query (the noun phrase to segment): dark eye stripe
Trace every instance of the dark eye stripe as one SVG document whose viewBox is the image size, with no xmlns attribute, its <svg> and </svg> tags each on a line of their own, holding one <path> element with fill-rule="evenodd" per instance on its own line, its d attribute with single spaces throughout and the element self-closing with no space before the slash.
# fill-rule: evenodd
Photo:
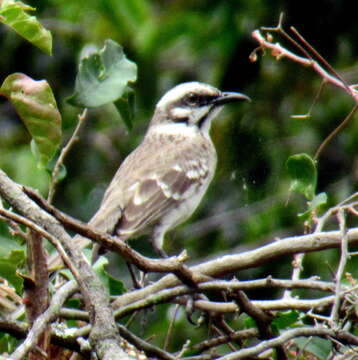
<svg viewBox="0 0 358 360">
<path fill-rule="evenodd" d="M 189 122 L 189 117 L 181 117 L 179 118 L 172 119 L 177 123 L 184 123 L 188 124 Z"/>
<path fill-rule="evenodd" d="M 184 105 L 195 106 L 205 106 L 209 104 L 215 99 L 218 97 L 215 95 L 206 95 L 194 94 L 190 94 L 184 98 L 181 103 Z"/>
</svg>

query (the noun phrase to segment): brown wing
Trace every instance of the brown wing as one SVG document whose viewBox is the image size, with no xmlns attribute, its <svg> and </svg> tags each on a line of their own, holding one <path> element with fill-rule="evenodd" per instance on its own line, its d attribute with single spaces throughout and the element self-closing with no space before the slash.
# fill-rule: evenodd
<svg viewBox="0 0 358 360">
<path fill-rule="evenodd" d="M 142 231 L 154 224 L 170 209 L 176 207 L 183 198 L 190 196 L 209 173 L 205 156 L 196 152 L 201 150 L 199 146 L 183 148 L 181 143 L 159 139 L 155 139 L 151 141 L 145 141 L 133 152 L 127 157 L 117 172 L 106 192 L 100 208 L 91 221 L 91 225 L 110 233 L 129 234 Z M 201 157 L 201 163 L 195 160 Z M 158 149 L 158 142 L 161 146 Z"/>
<path fill-rule="evenodd" d="M 136 232 L 140 232 L 157 223 L 159 219 L 171 209 L 175 208 L 186 198 L 196 190 L 199 184 L 198 179 L 191 179 L 186 176 L 186 172 L 180 170 L 170 169 L 166 172 L 162 173 L 157 177 L 152 179 L 145 179 L 139 183 L 133 196 L 124 209 L 122 217 L 117 227 L 119 234 L 130 234 Z"/>
</svg>

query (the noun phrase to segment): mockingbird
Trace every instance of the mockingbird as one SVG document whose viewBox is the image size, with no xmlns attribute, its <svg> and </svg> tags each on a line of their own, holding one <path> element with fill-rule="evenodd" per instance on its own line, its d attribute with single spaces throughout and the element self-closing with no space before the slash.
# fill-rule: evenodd
<svg viewBox="0 0 358 360">
<path fill-rule="evenodd" d="M 143 141 L 122 163 L 106 191 L 99 209 L 89 223 L 93 228 L 116 236 L 123 241 L 145 233 L 150 234 L 153 246 L 157 253 L 164 256 L 163 245 L 165 233 L 184 221 L 194 212 L 206 191 L 213 177 L 217 161 L 216 151 L 209 134 L 211 123 L 225 104 L 242 100 L 250 100 L 247 96 L 240 93 L 230 92 L 223 92 L 207 84 L 196 82 L 189 82 L 178 85 L 166 93 L 159 101 Z M 83 249 L 90 241 L 80 236 L 74 238 Z"/>
</svg>

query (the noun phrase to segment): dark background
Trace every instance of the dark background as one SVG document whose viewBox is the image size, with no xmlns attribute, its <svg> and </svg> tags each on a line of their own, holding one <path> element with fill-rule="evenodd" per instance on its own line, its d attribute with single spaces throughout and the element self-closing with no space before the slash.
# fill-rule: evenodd
<svg viewBox="0 0 358 360">
<path fill-rule="evenodd" d="M 228 106 L 213 127 L 212 136 L 218 149 L 219 161 L 216 177 L 203 203 L 190 221 L 168 235 L 165 249 L 172 254 L 187 248 L 193 262 L 209 257 L 256 247 L 279 237 L 303 233 L 303 221 L 296 215 L 306 210 L 306 201 L 301 195 L 289 194 L 289 180 L 284 163 L 290 155 L 302 152 L 312 155 L 328 134 L 342 121 L 353 105 L 352 99 L 340 90 L 327 85 L 308 119 L 292 119 L 290 115 L 307 113 L 322 81 L 313 71 L 288 60 L 275 61 L 268 53 L 253 64 L 248 58 L 257 45 L 251 38 L 251 32 L 261 26 L 273 26 L 277 24 L 280 12 L 284 12 L 284 24 L 287 30 L 292 24 L 350 84 L 358 81 L 358 28 L 354 2 L 349 0 L 301 1 L 247 1 L 221 0 L 214 1 L 84 0 L 72 1 L 29 1 L 37 10 L 36 15 L 54 36 L 53 57 L 45 55 L 4 26 L 0 26 L 0 79 L 14 72 L 22 72 L 36 79 L 47 79 L 53 89 L 63 117 L 64 138 L 68 139 L 74 128 L 79 110 L 67 104 L 65 99 L 72 93 L 80 54 L 88 45 L 102 47 L 105 38 L 111 38 L 123 45 L 127 56 L 138 64 L 139 76 L 136 85 L 136 113 L 133 131 L 129 133 L 111 105 L 90 111 L 81 139 L 66 160 L 67 176 L 58 189 L 55 205 L 75 217 L 86 220 L 95 212 L 104 190 L 122 160 L 141 140 L 156 103 L 164 92 L 178 83 L 193 80 L 207 82 L 226 91 L 239 91 L 251 96 L 253 103 Z M 337 203 L 356 191 L 358 134 L 356 121 L 351 121 L 348 127 L 335 138 L 321 155 L 318 165 L 319 173 L 318 190 L 327 192 L 330 206 Z M 29 147 L 30 137 L 7 101 L 0 99 L 0 166 L 16 181 L 36 187 L 46 194 L 48 182 L 48 173 L 37 168 Z M 338 257 L 337 250 L 306 256 L 304 275 L 318 274 L 324 279 L 330 279 Z M 238 274 L 239 278 L 253 278 L 270 275 L 289 277 L 291 258 Z M 133 241 L 132 245 L 147 255 L 154 255 L 146 241 Z M 160 329 L 160 320 L 144 327 L 147 334 Z M 123 264 L 113 257 L 111 271 L 117 275 Z M 352 261 L 347 269 L 357 276 L 357 268 Z M 253 293 L 258 298 L 271 297 L 275 294 Z M 164 319 L 157 314 L 153 319 Z"/>
</svg>

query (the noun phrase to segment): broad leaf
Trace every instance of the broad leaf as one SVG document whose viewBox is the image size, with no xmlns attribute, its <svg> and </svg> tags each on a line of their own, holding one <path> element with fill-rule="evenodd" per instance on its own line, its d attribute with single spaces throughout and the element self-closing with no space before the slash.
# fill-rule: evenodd
<svg viewBox="0 0 358 360">
<path fill-rule="evenodd" d="M 279 330 L 284 329 L 294 324 L 298 321 L 299 317 L 299 312 L 295 310 L 289 310 L 291 311 L 279 312 L 272 322 L 271 325 L 276 327 Z"/>
<path fill-rule="evenodd" d="M 121 46 L 112 40 L 106 40 L 104 47 L 100 50 L 82 59 L 79 66 L 79 71 L 76 78 L 75 89 L 75 93 L 67 100 L 70 104 L 84 108 L 89 107 L 97 107 L 109 103 L 114 102 L 120 98 L 127 90 L 127 86 L 129 82 L 134 82 L 137 77 L 137 68 L 136 64 L 128 60 L 125 55 Z"/>
<path fill-rule="evenodd" d="M 317 171 L 315 163 L 313 159 L 309 155 L 302 153 L 304 154 L 297 154 L 289 157 L 286 164 L 287 166 L 288 172 L 292 180 L 290 188 L 290 191 L 293 191 L 301 193 L 309 200 L 312 200 L 315 194 L 317 182 Z"/>
<path fill-rule="evenodd" d="M 130 131 L 132 128 L 132 124 L 134 116 L 134 101 L 135 95 L 134 90 L 129 87 L 127 87 L 127 89 L 121 98 L 114 102 L 114 104 L 119 112 L 120 114 L 122 119 Z"/>
<path fill-rule="evenodd" d="M 303 213 L 299 214 L 299 217 L 304 218 L 304 219 L 309 217 L 312 213 L 312 212 L 317 210 L 322 206 L 326 204 L 328 199 L 327 194 L 326 195 L 325 191 L 314 196 L 314 198 L 310 201 L 308 203 L 308 210 Z"/>
<path fill-rule="evenodd" d="M 308 338 L 306 337 L 300 337 L 293 340 L 299 348 L 307 352 L 311 353 L 316 357 L 321 360 L 325 360 L 329 358 L 329 354 L 331 353 L 332 349 L 332 345 L 331 341 L 317 337 Z"/>
<path fill-rule="evenodd" d="M 24 74 L 19 73 L 15 73 L 8 76 L 3 83 L 0 89 L 0 93 L 8 98 L 12 103 L 31 135 L 36 145 L 36 152 L 38 152 L 41 165 L 46 165 L 54 155 L 61 141 L 61 116 L 58 110 L 55 98 L 49 85 L 45 80 L 36 81 Z"/>
<path fill-rule="evenodd" d="M 23 250 L 13 250 L 5 257 L 0 257 L 0 277 L 6 279 L 15 289 L 19 293 L 21 292 L 23 284 L 23 279 L 17 275 L 17 267 L 25 261 L 25 254 Z"/>
<path fill-rule="evenodd" d="M 105 268 L 108 264 L 108 259 L 102 256 L 96 261 L 96 262 L 93 267 L 95 271 L 101 280 L 104 285 L 108 290 L 111 296 L 112 295 L 120 295 L 126 292 L 126 288 L 122 282 L 116 279 L 105 270 Z"/>
<path fill-rule="evenodd" d="M 52 38 L 51 33 L 42 26 L 35 17 L 27 14 L 26 11 L 34 11 L 35 9 L 19 1 L 7 0 L 0 1 L 0 21 L 10 27 L 24 38 L 51 56 L 52 52 Z"/>
</svg>

